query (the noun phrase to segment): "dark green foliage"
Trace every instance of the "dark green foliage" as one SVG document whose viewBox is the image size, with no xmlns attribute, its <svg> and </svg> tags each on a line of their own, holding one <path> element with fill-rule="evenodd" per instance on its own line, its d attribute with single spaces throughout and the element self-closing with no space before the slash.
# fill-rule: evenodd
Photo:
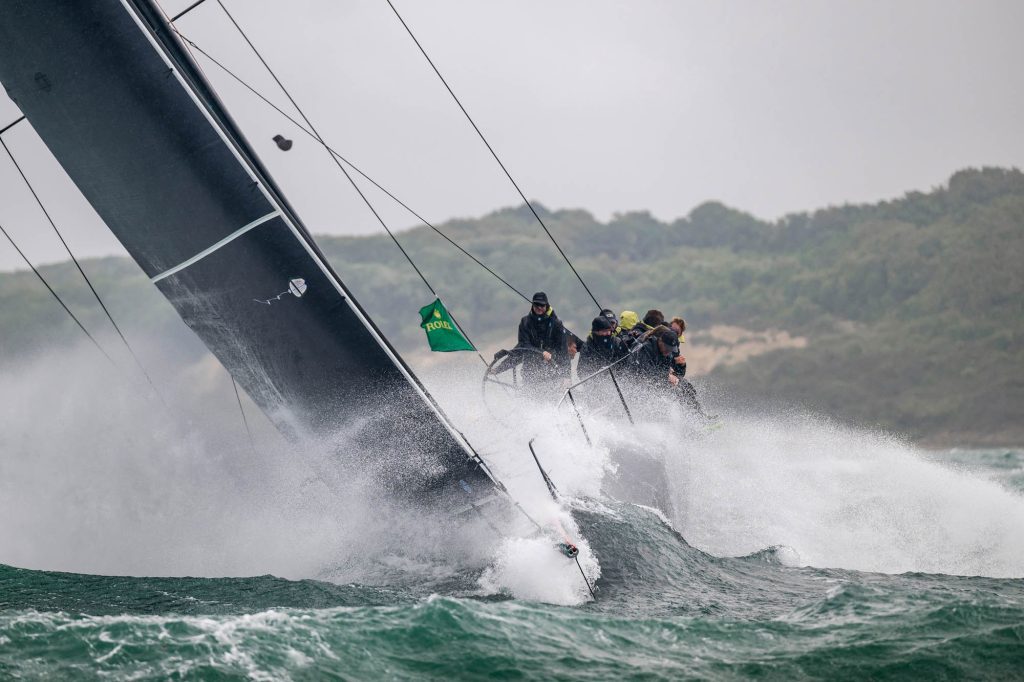
<svg viewBox="0 0 1024 682">
<path fill-rule="evenodd" d="M 780 328 L 809 338 L 808 348 L 779 351 L 716 372 L 715 379 L 743 391 L 809 406 L 839 417 L 907 432 L 913 436 L 983 442 L 1024 441 L 1024 175 L 1019 170 L 989 168 L 956 172 L 946 187 L 872 205 L 847 205 L 765 222 L 716 202 L 703 203 L 684 218 L 665 224 L 644 211 L 621 214 L 603 224 L 581 209 L 554 211 L 534 205 L 604 307 L 644 312 L 650 307 L 685 316 L 692 333 L 721 322 L 757 329 Z M 477 220 L 452 220 L 439 228 L 526 295 L 544 289 L 569 327 L 584 333 L 597 309 L 525 206 L 498 211 Z M 512 342 L 517 322 L 529 305 L 425 226 L 398 233 L 399 239 L 470 337 L 486 354 Z M 388 237 L 319 237 L 318 242 L 353 293 L 402 352 L 413 353 L 425 350 L 416 312 L 433 298 Z M 39 346 L 63 342 L 80 334 L 29 272 L 0 275 L 0 363 Z M 166 337 L 177 323 L 171 309 L 130 263 L 115 258 L 86 263 L 114 312 L 137 328 L 159 328 Z M 70 266 L 46 268 L 88 325 L 103 324 Z"/>
</svg>

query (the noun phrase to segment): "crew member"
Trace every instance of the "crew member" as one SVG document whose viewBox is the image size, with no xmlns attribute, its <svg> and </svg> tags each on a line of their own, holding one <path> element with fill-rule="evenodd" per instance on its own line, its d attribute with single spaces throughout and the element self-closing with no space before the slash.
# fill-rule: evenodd
<svg viewBox="0 0 1024 682">
<path fill-rule="evenodd" d="M 574 343 L 570 348 L 568 333 L 550 305 L 546 293 L 538 292 L 532 296 L 530 313 L 521 319 L 518 330 L 518 341 L 514 351 L 518 351 L 523 365 L 523 377 L 527 383 L 542 384 L 569 377 L 570 361 L 576 350 Z"/>
<path fill-rule="evenodd" d="M 646 331 L 647 330 L 653 329 L 664 324 L 665 320 L 664 314 L 660 310 L 652 309 L 647 311 L 642 321 Z"/>
<path fill-rule="evenodd" d="M 640 376 L 653 390 L 666 391 L 678 399 L 687 407 L 706 419 L 711 418 L 706 415 L 697 399 L 696 390 L 691 383 L 684 378 L 686 370 L 686 358 L 680 354 L 679 337 L 674 330 L 660 326 L 651 336 L 637 353 L 637 368 Z"/>
<path fill-rule="evenodd" d="M 581 378 L 612 364 L 626 355 L 627 351 L 621 339 L 614 335 L 615 324 L 612 319 L 602 314 L 592 320 L 591 333 L 581 350 L 576 372 Z"/>
<path fill-rule="evenodd" d="M 677 335 L 680 347 L 686 343 L 684 334 L 686 327 L 684 319 L 680 317 L 673 317 L 669 326 Z M 677 366 L 675 370 L 678 376 L 685 377 L 686 369 L 686 358 L 680 354 L 677 358 L 676 362 Z"/>
<path fill-rule="evenodd" d="M 613 334 L 617 332 L 618 320 L 614 313 L 611 309 L 603 309 L 600 311 L 600 315 L 605 317 L 612 322 L 612 326 Z"/>
<path fill-rule="evenodd" d="M 686 324 L 684 319 L 680 317 L 673 317 L 670 323 L 670 327 L 677 333 L 681 344 L 685 343 L 684 333 L 686 329 Z"/>
<path fill-rule="evenodd" d="M 670 329 L 662 327 L 656 329 L 643 343 L 641 348 L 635 354 L 635 362 L 639 377 L 652 388 L 661 389 L 668 387 L 675 387 L 678 383 L 678 378 L 673 370 L 676 365 L 676 360 L 679 356 L 678 336 Z"/>
<path fill-rule="evenodd" d="M 629 310 L 623 310 L 619 317 L 619 325 L 616 334 L 623 342 L 627 349 L 632 349 L 643 330 L 639 325 L 639 318 L 636 312 Z"/>
</svg>

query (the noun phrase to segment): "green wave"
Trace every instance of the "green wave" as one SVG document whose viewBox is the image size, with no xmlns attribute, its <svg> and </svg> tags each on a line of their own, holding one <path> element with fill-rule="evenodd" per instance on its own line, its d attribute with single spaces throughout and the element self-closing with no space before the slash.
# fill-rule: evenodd
<svg viewBox="0 0 1024 682">
<path fill-rule="evenodd" d="M 249 578 L 143 578 L 77 575 L 0 566 L 0 677 L 178 679 L 613 679 L 734 679 L 752 677 L 775 679 L 914 679 L 1011 678 L 1020 674 L 1024 645 L 1024 580 L 917 574 L 893 575 L 785 567 L 768 551 L 733 559 L 712 557 L 693 548 L 655 515 L 625 504 L 606 512 L 578 513 L 603 567 L 597 602 L 574 608 L 472 595 L 461 589 L 444 595 L 424 595 L 417 585 L 387 588 L 260 576 Z"/>
</svg>

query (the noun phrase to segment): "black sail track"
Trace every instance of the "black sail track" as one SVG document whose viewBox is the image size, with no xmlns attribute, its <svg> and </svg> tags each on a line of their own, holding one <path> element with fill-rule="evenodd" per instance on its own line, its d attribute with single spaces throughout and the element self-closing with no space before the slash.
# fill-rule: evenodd
<svg viewBox="0 0 1024 682">
<path fill-rule="evenodd" d="M 495 483 L 422 386 L 350 294 L 180 43 L 149 0 L 127 0 L 135 15 L 119 0 L 8 0 L 0 17 L 0 81 L 56 158 L 121 243 L 199 337 L 282 432 L 295 439 L 312 438 L 337 444 L 338 465 L 368 470 L 385 485 L 419 499 L 463 504 L 494 493 Z"/>
</svg>

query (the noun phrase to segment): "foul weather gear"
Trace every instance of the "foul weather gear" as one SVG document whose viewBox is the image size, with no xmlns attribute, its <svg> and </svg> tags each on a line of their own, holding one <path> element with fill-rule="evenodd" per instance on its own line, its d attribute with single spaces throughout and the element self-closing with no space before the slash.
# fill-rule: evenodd
<svg viewBox="0 0 1024 682">
<path fill-rule="evenodd" d="M 626 355 L 628 351 L 620 338 L 612 335 L 600 335 L 592 332 L 580 351 L 580 355 L 577 367 L 577 374 L 581 377 L 587 376 L 607 366 L 612 364 Z"/>
<path fill-rule="evenodd" d="M 521 319 L 518 331 L 517 349 L 533 349 L 540 352 L 522 353 L 524 380 L 528 382 L 548 381 L 567 377 L 569 370 L 568 333 L 552 308 L 548 305 L 543 314 L 536 314 L 533 310 Z M 551 353 L 551 361 L 545 361 L 542 352 Z M 541 297 L 546 298 L 542 291 L 534 295 L 534 299 Z"/>
<path fill-rule="evenodd" d="M 636 359 L 634 367 L 638 380 L 651 390 L 671 397 L 678 400 L 686 407 L 705 419 L 712 419 L 704 411 L 698 400 L 695 387 L 685 378 L 686 363 L 677 364 L 678 350 L 678 335 L 673 331 L 669 330 L 648 339 L 635 354 Z M 670 374 L 676 378 L 675 386 L 670 378 Z M 664 346 L 668 354 L 661 352 Z M 659 339 L 663 345 L 659 347 Z M 671 344 L 674 339 L 676 344 Z"/>
<path fill-rule="evenodd" d="M 674 356 L 666 356 L 660 350 L 658 336 L 653 335 L 642 343 L 642 347 L 635 353 L 634 365 L 639 378 L 655 387 L 659 387 L 663 384 L 668 387 L 668 371 L 675 369 Z"/>
</svg>

